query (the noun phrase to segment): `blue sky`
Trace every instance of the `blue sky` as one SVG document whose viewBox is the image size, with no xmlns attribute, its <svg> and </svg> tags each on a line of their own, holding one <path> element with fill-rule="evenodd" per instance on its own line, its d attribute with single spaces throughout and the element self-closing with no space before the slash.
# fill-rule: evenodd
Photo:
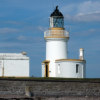
<svg viewBox="0 0 100 100">
<path fill-rule="evenodd" d="M 56 5 L 59 5 L 60 10 L 63 14 L 65 18 L 65 27 L 68 31 L 70 26 L 71 27 L 70 32 L 70 39 L 68 43 L 69 58 L 71 58 L 78 59 L 79 55 L 79 48 L 84 48 L 85 50 L 85 58 L 87 62 L 86 71 L 86 77 L 91 78 L 100 78 L 100 27 L 100 0 L 0 0 L 0 52 L 15 53 L 19 53 L 23 51 L 27 51 L 29 58 L 30 56 L 30 63 L 31 69 L 30 67 L 31 76 L 41 77 L 41 62 L 46 59 L 45 58 L 45 42 L 43 36 L 43 32 L 49 28 L 49 17 Z"/>
</svg>

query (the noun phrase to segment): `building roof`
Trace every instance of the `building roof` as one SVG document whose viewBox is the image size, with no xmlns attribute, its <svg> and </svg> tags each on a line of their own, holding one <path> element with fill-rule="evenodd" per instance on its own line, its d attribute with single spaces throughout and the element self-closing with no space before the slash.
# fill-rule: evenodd
<svg viewBox="0 0 100 100">
<path fill-rule="evenodd" d="M 54 61 L 57 61 L 55 62 L 60 61 L 77 61 L 82 62 L 86 62 L 86 60 L 76 59 L 58 59 Z"/>
<path fill-rule="evenodd" d="M 63 15 L 59 10 L 57 5 L 56 8 L 54 11 L 54 12 L 51 13 L 50 17 L 56 16 L 61 17 L 63 17 Z"/>
<path fill-rule="evenodd" d="M 23 51 L 22 53 L 0 53 L 0 60 L 19 60 L 17 59 L 21 60 L 25 60 L 24 59 L 28 60 L 30 58 L 28 57 L 24 54 L 23 55 Z"/>
</svg>

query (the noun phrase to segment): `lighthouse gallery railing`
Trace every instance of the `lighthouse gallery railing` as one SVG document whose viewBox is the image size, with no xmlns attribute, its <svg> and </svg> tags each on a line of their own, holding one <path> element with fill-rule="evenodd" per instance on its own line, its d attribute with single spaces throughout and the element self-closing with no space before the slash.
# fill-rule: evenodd
<svg viewBox="0 0 100 100">
<path fill-rule="evenodd" d="M 44 32 L 44 37 L 56 37 L 54 36 L 61 37 L 69 37 L 69 32 L 68 32 L 64 30 L 48 30 Z"/>
</svg>

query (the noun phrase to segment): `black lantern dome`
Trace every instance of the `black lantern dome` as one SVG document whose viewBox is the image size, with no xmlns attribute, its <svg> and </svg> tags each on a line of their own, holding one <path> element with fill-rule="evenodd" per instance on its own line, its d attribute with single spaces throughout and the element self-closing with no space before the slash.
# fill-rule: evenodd
<svg viewBox="0 0 100 100">
<path fill-rule="evenodd" d="M 50 28 L 64 28 L 64 19 L 63 15 L 59 10 L 57 5 L 56 8 L 51 14 L 50 17 Z"/>
<path fill-rule="evenodd" d="M 53 13 L 51 13 L 50 17 L 57 16 L 63 17 L 63 15 L 59 10 L 57 5 L 56 8 Z"/>
</svg>

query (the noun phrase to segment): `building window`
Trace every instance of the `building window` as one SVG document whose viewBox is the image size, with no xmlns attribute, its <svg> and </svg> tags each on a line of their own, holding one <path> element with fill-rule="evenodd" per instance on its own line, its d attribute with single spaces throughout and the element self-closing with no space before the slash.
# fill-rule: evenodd
<svg viewBox="0 0 100 100">
<path fill-rule="evenodd" d="M 80 72 L 79 71 L 79 64 L 76 64 L 76 73 Z"/>
<path fill-rule="evenodd" d="M 60 64 L 58 64 L 58 74 L 60 74 Z"/>
</svg>

